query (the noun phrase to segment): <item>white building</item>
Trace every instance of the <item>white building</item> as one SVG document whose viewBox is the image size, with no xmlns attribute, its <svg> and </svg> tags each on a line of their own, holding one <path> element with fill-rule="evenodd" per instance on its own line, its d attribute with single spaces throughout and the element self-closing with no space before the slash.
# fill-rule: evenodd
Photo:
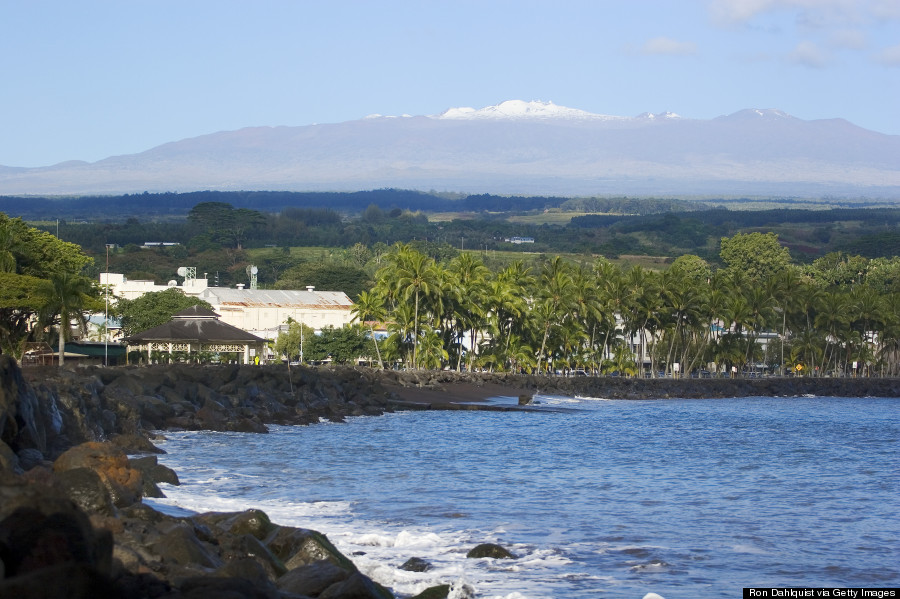
<svg viewBox="0 0 900 599">
<path fill-rule="evenodd" d="M 166 285 L 158 285 L 148 280 L 129 280 L 119 273 L 100 273 L 100 286 L 109 285 L 110 297 L 134 299 L 147 293 L 163 291 L 170 288 L 178 288 L 186 294 L 207 301 L 220 316 L 221 321 L 263 338 L 273 339 L 277 336 L 279 327 L 290 318 L 318 331 L 325 327 L 341 327 L 351 323 L 353 317 L 351 313 L 353 303 L 343 291 L 317 291 L 312 286 L 303 291 L 295 290 L 271 290 L 245 289 L 242 284 L 236 288 L 210 287 L 206 278 L 186 278 L 180 287 L 174 279 Z"/>
<path fill-rule="evenodd" d="M 176 287 L 182 290 L 186 295 L 197 296 L 208 287 L 208 279 L 186 278 L 180 287 L 176 280 L 169 281 L 167 285 L 157 285 L 151 280 L 129 280 L 121 273 L 100 273 L 99 280 L 101 287 L 109 285 L 110 295 L 117 298 L 130 299 L 135 299 L 147 293 L 163 291 L 169 288 Z"/>
<path fill-rule="evenodd" d="M 220 316 L 222 321 L 261 337 L 272 339 L 277 336 L 277 329 L 290 318 L 318 331 L 326 327 L 340 328 L 350 323 L 353 318 L 351 311 L 353 303 L 344 292 L 330 291 L 317 291 L 311 286 L 304 291 L 292 290 L 262 290 L 209 287 L 197 295 L 200 299 L 207 301 Z"/>
</svg>

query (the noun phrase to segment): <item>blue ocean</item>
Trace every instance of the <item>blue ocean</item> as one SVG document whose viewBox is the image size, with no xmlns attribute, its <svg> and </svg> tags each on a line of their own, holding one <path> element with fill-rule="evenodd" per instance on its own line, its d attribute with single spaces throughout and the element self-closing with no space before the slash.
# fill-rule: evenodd
<svg viewBox="0 0 900 599">
<path fill-rule="evenodd" d="M 529 412 L 404 412 L 301 427 L 271 427 L 270 434 L 167 432 L 160 461 L 178 471 L 183 486 L 162 486 L 167 498 L 154 501 L 159 508 L 225 512 L 259 507 L 275 522 L 323 531 L 363 572 L 405 598 L 436 584 L 452 584 L 455 597 L 536 598 L 641 598 L 651 591 L 667 599 L 741 596 L 743 586 L 889 587 L 900 583 L 900 399 L 804 397 L 634 401 L 538 396 L 539 409 Z M 515 560 L 467 559 L 464 553 L 481 542 L 498 542 L 518 556 Z M 433 564 L 427 573 L 408 572 L 398 567 L 413 556 Z M 514 397 L 493 400 L 514 405 Z"/>
</svg>

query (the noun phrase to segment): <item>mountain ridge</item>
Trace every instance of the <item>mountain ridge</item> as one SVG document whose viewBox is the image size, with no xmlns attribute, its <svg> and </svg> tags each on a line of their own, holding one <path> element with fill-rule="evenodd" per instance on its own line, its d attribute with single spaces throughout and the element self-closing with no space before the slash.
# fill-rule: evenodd
<svg viewBox="0 0 900 599">
<path fill-rule="evenodd" d="M 803 120 L 776 109 L 747 109 L 707 120 L 686 118 L 667 112 L 626 117 L 596 114 L 547 102 L 510 101 L 480 109 L 452 108 L 438 115 L 393 117 L 375 116 L 338 123 L 301 126 L 247 127 L 168 142 L 136 154 L 113 156 L 91 163 L 69 161 L 45 168 L 0 167 L 0 194 L 134 193 L 143 191 L 244 190 L 323 190 L 346 191 L 384 187 L 520 194 L 565 194 L 642 193 L 665 194 L 708 193 L 766 195 L 835 195 L 900 197 L 900 137 L 866 130 L 843 119 Z"/>
</svg>

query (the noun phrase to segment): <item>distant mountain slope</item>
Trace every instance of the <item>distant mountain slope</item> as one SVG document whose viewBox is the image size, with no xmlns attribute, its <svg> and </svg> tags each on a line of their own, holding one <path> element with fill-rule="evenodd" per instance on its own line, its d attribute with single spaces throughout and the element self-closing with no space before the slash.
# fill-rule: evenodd
<svg viewBox="0 0 900 599">
<path fill-rule="evenodd" d="M 0 194 L 130 193 L 143 191 L 240 190 L 353 190 L 392 187 L 498 193 L 573 195 L 615 193 L 642 194 L 765 194 L 811 196 L 827 194 L 879 197 L 900 196 L 900 137 L 865 130 L 840 119 L 805 121 L 776 110 L 747 110 L 709 120 L 686 119 L 670 113 L 624 117 L 594 114 L 549 103 L 511 101 L 483 109 L 455 108 L 434 116 L 400 117 L 374 116 L 342 123 L 296 127 L 257 127 L 211 134 L 162 145 L 138 154 L 112 157 L 91 164 L 74 161 L 37 169 L 0 168 Z"/>
</svg>

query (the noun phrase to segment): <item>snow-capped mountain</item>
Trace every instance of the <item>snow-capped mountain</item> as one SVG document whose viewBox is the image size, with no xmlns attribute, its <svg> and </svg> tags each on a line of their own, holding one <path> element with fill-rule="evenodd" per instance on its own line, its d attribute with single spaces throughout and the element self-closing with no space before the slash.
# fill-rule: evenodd
<svg viewBox="0 0 900 599">
<path fill-rule="evenodd" d="M 376 115 L 348 122 L 297 127 L 255 127 L 206 135 L 161 145 L 138 154 L 112 157 L 94 163 L 70 162 L 43 168 L 0 168 L 0 194 L 70 194 L 217 189 L 230 190 L 352 190 L 388 187 L 498 193 L 576 195 L 603 194 L 725 194 L 805 196 L 834 195 L 900 198 L 900 137 L 868 131 L 841 119 L 807 121 L 773 109 L 749 109 L 708 120 L 684 118 L 668 112 L 630 117 L 596 114 L 547 102 L 512 101 L 483 108 L 452 108 L 436 115 L 391 117 Z"/>
<path fill-rule="evenodd" d="M 430 118 L 461 120 L 490 119 L 574 119 L 621 120 L 626 118 L 614 116 L 596 114 L 577 109 L 559 106 L 552 102 L 509 100 L 493 106 L 477 109 L 466 107 L 452 108 Z"/>
</svg>

